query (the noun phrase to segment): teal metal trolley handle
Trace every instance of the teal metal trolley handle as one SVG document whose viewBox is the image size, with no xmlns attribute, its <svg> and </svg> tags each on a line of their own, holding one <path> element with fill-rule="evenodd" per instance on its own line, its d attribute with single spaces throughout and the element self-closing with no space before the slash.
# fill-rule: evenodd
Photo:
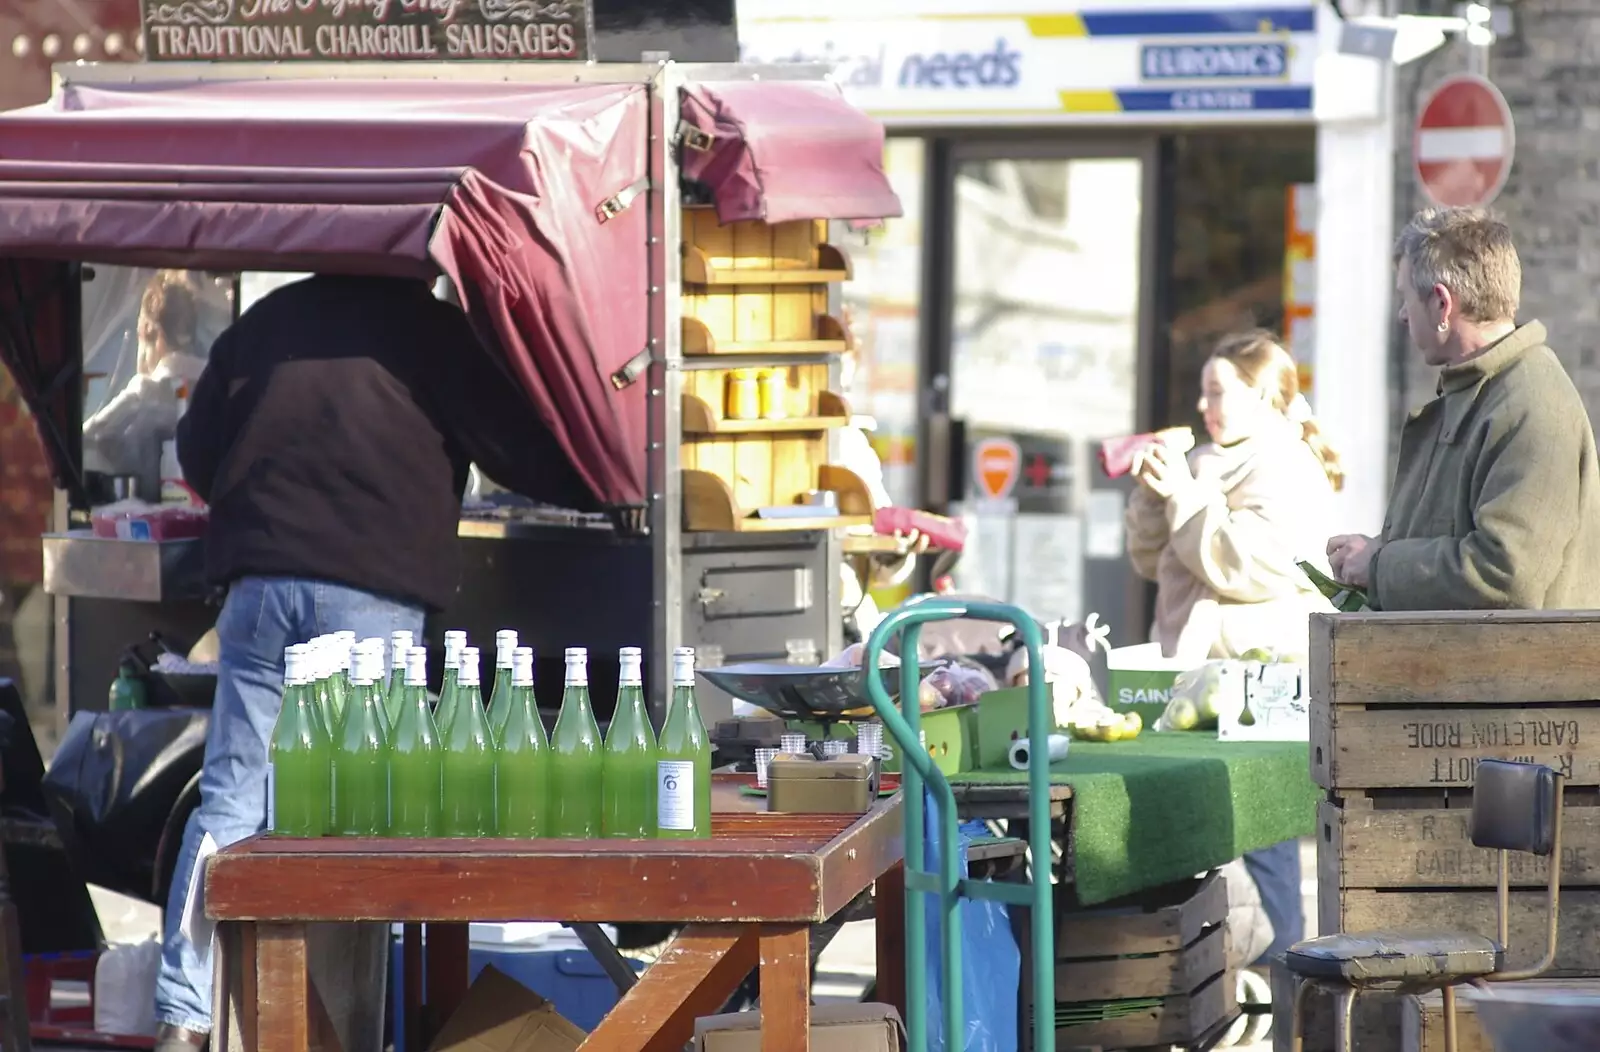
<svg viewBox="0 0 1600 1052">
<path fill-rule="evenodd" d="M 1055 975 L 1049 807 L 1049 736 L 1053 721 L 1037 623 L 1019 608 L 1002 603 L 958 601 L 929 596 L 911 600 L 887 615 L 867 640 L 862 667 L 868 698 L 900 751 L 904 817 L 906 995 L 908 1052 L 927 1052 L 926 931 L 920 893 L 936 896 L 940 906 L 944 1031 L 947 1052 L 964 1051 L 965 1029 L 962 991 L 960 898 L 982 899 L 1031 908 L 1034 1052 L 1054 1052 Z M 921 743 L 919 642 L 922 624 L 958 618 L 1008 623 L 1019 631 L 1029 657 L 1028 709 L 1030 753 L 1028 776 L 1032 878 L 1026 883 L 1001 883 L 960 878 L 959 825 L 953 791 Z M 896 706 L 883 686 L 880 662 L 884 647 L 897 632 L 901 633 L 900 708 Z M 925 870 L 924 790 L 931 792 L 941 831 L 942 848 L 936 867 Z"/>
</svg>

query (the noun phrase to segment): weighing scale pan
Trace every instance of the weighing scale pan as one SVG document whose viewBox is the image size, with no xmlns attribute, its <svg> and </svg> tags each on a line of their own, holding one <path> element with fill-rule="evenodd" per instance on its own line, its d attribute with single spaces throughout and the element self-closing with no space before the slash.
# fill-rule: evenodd
<svg viewBox="0 0 1600 1052">
<path fill-rule="evenodd" d="M 795 720 L 848 721 L 875 719 L 875 713 L 866 695 L 865 678 L 860 667 L 811 667 L 772 663 L 745 663 L 698 671 L 700 675 L 725 692 L 780 717 Z M 900 682 L 899 667 L 885 665 L 883 678 L 890 697 L 897 700 Z M 920 664 L 920 679 L 938 667 L 938 662 Z"/>
</svg>

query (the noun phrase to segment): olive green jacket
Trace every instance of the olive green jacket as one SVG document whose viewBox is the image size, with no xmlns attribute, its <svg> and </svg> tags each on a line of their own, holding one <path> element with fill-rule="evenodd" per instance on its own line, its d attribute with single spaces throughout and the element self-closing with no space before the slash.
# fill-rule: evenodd
<svg viewBox="0 0 1600 1052">
<path fill-rule="evenodd" d="M 1537 321 L 1522 325 L 1475 358 L 1441 371 L 1439 397 L 1411 415 L 1402 429 L 1397 468 L 1381 540 L 1370 568 L 1369 598 L 1379 610 L 1600 609 L 1600 473 L 1592 427 L 1579 394 L 1546 341 L 1546 328 Z"/>
</svg>

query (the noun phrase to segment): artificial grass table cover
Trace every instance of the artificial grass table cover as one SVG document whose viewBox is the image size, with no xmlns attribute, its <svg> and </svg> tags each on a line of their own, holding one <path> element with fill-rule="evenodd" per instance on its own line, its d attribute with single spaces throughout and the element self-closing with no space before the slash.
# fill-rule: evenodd
<svg viewBox="0 0 1600 1052">
<path fill-rule="evenodd" d="M 1303 742 L 1220 742 L 1214 732 L 1148 732 L 1133 741 L 1112 743 L 1073 741 L 1066 759 L 1051 766 L 1051 782 L 1072 786 L 1071 822 L 1073 877 L 1079 901 L 1086 905 L 1106 902 L 1148 888 L 1186 879 L 1239 857 L 1245 852 L 1313 834 L 1321 792 L 1310 779 L 1308 745 Z M 968 771 L 951 777 L 951 784 L 1016 785 L 1026 792 L 1027 772 L 1008 769 Z"/>
</svg>

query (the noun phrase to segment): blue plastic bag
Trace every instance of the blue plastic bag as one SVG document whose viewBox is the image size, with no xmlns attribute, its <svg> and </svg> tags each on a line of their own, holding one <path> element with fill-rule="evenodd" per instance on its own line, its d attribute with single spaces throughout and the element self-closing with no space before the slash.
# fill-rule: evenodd
<svg viewBox="0 0 1600 1052">
<path fill-rule="evenodd" d="M 929 1052 L 1018 1052 L 1018 996 L 1021 962 L 1019 948 L 1011 925 L 1008 907 L 997 902 L 961 899 L 964 1042 L 955 1048 L 945 1040 L 943 1010 L 944 997 L 941 958 L 942 939 L 938 899 L 924 894 L 927 956 L 923 964 L 928 977 L 926 1015 Z M 942 834 L 932 797 L 927 798 L 924 813 L 926 870 L 937 871 Z M 968 875 L 967 844 L 972 840 L 990 835 L 982 821 L 970 821 L 958 827 L 961 837 L 959 871 L 963 878 Z"/>
</svg>

